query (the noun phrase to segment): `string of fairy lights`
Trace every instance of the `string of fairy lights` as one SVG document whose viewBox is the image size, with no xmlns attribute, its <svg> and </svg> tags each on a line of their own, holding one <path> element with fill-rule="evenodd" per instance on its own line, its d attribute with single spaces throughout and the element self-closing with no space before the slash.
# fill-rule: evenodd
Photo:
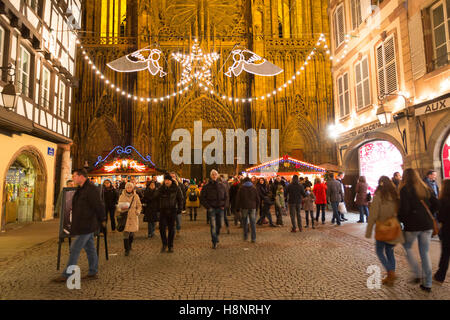
<svg viewBox="0 0 450 320">
<path fill-rule="evenodd" d="M 263 101 L 282 92 L 295 82 L 295 81 L 302 73 L 317 53 L 318 49 L 322 47 L 330 60 L 334 59 L 338 62 L 345 57 L 349 39 L 349 35 L 345 37 L 346 47 L 342 56 L 338 58 L 331 56 L 325 35 L 321 34 L 315 46 L 308 55 L 299 69 L 284 83 L 273 90 L 262 95 L 242 98 L 221 94 L 219 89 L 214 90 L 211 78 L 210 68 L 213 62 L 218 60 L 219 56 L 216 52 L 205 54 L 200 48 L 196 39 L 191 52 L 188 56 L 180 53 L 173 53 L 172 56 L 176 61 L 181 63 L 183 67 L 183 72 L 182 77 L 178 85 L 179 89 L 169 94 L 161 96 L 138 96 L 130 93 L 126 90 L 115 84 L 103 74 L 88 55 L 78 38 L 76 42 L 79 46 L 84 59 L 95 73 L 98 78 L 105 83 L 106 86 L 117 93 L 127 98 L 135 101 L 156 103 L 163 102 L 179 95 L 185 94 L 195 83 L 198 83 L 198 87 L 202 90 L 223 100 L 246 103 L 251 103 L 258 100 Z M 201 63 L 202 60 L 204 65 L 196 66 L 192 64 Z M 193 74 L 189 73 L 194 69 L 198 71 Z"/>
</svg>

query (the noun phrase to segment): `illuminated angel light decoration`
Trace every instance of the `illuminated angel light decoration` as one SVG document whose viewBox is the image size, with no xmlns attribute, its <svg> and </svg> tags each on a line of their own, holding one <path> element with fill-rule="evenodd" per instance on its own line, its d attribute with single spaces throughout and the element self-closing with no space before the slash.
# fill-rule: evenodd
<svg viewBox="0 0 450 320">
<path fill-rule="evenodd" d="M 147 69 L 154 77 L 159 73 L 159 77 L 163 77 L 167 75 L 163 70 L 159 63 L 162 53 L 159 49 L 152 49 L 144 48 L 122 57 L 111 62 L 106 65 L 115 71 L 120 72 L 134 72 L 141 71 Z"/>
<path fill-rule="evenodd" d="M 225 76 L 232 77 L 232 74 L 237 77 L 241 74 L 243 70 L 249 73 L 262 76 L 275 76 L 284 71 L 282 69 L 256 54 L 248 49 L 242 50 L 234 50 L 230 53 L 233 55 L 234 64 L 230 67 L 229 67 L 227 72 L 225 72 Z"/>
<path fill-rule="evenodd" d="M 199 44 L 197 39 L 195 39 L 193 44 L 191 53 L 187 55 L 179 53 L 172 53 L 172 57 L 178 62 L 182 64 L 183 69 L 180 82 L 179 81 L 178 86 L 187 85 L 195 80 L 205 84 L 208 86 L 212 86 L 211 65 L 219 59 L 220 55 L 214 52 L 212 53 L 204 54 Z"/>
</svg>

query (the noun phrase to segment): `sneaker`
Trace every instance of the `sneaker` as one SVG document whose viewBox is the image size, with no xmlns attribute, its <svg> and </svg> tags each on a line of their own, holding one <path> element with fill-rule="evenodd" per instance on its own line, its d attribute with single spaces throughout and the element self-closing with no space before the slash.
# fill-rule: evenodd
<svg viewBox="0 0 450 320">
<path fill-rule="evenodd" d="M 83 277 L 82 276 L 82 280 L 95 280 L 99 279 L 98 273 L 95 274 L 91 275 L 89 275 L 89 274 Z"/>
<path fill-rule="evenodd" d="M 217 248 L 217 243 L 213 243 L 213 244 L 212 248 L 215 249 Z"/>
<path fill-rule="evenodd" d="M 422 279 L 420 278 L 414 278 L 410 280 L 410 283 L 413 284 L 418 284 L 420 283 Z"/>
<path fill-rule="evenodd" d="M 436 273 L 433 277 L 433 280 L 441 284 L 443 284 L 445 280 L 440 280 L 440 279 L 436 277 Z"/>
<path fill-rule="evenodd" d="M 165 253 L 166 250 L 166 246 L 163 246 L 161 249 L 160 253 Z"/>
<path fill-rule="evenodd" d="M 257 241 L 252 239 L 251 242 L 251 243 L 255 243 Z"/>
<path fill-rule="evenodd" d="M 422 289 L 422 290 L 427 292 L 431 292 L 431 288 L 423 286 L 424 285 L 420 285 L 420 289 Z"/>
<path fill-rule="evenodd" d="M 168 252 L 169 253 L 173 253 L 174 252 L 173 248 L 169 247 Z"/>
</svg>

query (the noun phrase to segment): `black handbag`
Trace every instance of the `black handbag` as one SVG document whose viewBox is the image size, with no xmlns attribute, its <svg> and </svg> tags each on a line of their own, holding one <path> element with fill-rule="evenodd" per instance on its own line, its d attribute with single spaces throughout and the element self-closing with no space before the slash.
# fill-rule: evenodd
<svg viewBox="0 0 450 320">
<path fill-rule="evenodd" d="M 123 232 L 125 228 L 126 223 L 128 215 L 128 211 L 127 211 L 120 213 L 120 215 L 116 217 L 117 223 L 117 229 L 119 232 Z M 131 208 L 134 200 L 134 196 L 131 202 L 129 209 Z"/>
</svg>

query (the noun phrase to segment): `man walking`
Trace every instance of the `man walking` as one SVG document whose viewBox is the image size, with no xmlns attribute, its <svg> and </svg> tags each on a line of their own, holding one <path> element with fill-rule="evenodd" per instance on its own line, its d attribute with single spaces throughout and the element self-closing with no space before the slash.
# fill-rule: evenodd
<svg viewBox="0 0 450 320">
<path fill-rule="evenodd" d="M 219 180 L 219 175 L 216 170 L 212 170 L 210 174 L 211 179 L 202 189 L 200 198 L 201 200 L 201 204 L 207 209 L 207 213 L 209 217 L 211 234 L 212 239 L 213 249 L 216 249 L 219 238 L 220 233 L 221 223 L 224 218 L 224 211 L 225 205 L 228 200 L 228 195 L 226 191 L 225 186 Z"/>
<path fill-rule="evenodd" d="M 437 175 L 436 171 L 432 170 L 431 170 L 429 171 L 428 171 L 425 178 L 424 177 L 424 182 L 428 185 L 433 192 L 434 196 L 437 198 L 439 198 L 439 188 L 436 181 Z"/>
<path fill-rule="evenodd" d="M 179 235 L 180 234 L 182 217 L 182 211 L 184 210 L 185 202 L 185 198 L 186 192 L 182 183 L 179 183 L 179 181 L 175 172 L 171 172 L 170 175 L 174 184 L 178 187 L 181 193 L 183 198 L 182 203 L 182 205 L 177 212 L 178 212 L 176 216 L 176 225 L 177 235 Z"/>
<path fill-rule="evenodd" d="M 158 202 L 159 200 L 160 216 L 160 224 L 159 228 L 162 242 L 162 246 L 161 253 L 164 253 L 168 246 L 168 252 L 173 253 L 173 244 L 175 233 L 175 221 L 178 214 L 181 214 L 181 210 L 183 206 L 183 197 L 180 189 L 172 179 L 172 175 L 166 174 L 164 177 L 164 184 L 158 189 L 155 197 Z M 166 229 L 168 229 L 168 236 L 167 238 Z"/>
<path fill-rule="evenodd" d="M 302 229 L 301 214 L 301 210 L 302 198 L 306 196 L 306 194 L 303 185 L 299 183 L 299 178 L 297 175 L 293 175 L 292 183 L 287 187 L 286 196 L 288 199 L 289 212 L 291 218 L 292 228 L 291 232 L 296 232 L 296 227 L 297 225 L 299 230 L 301 233 Z"/>
<path fill-rule="evenodd" d="M 242 186 L 238 189 L 236 197 L 236 204 L 237 208 L 241 210 L 242 215 L 243 235 L 244 241 L 247 241 L 248 237 L 248 219 L 250 220 L 251 234 L 251 239 L 252 243 L 256 242 L 256 210 L 260 202 L 258 192 L 253 184 L 250 179 L 251 178 L 246 177 Z"/>
<path fill-rule="evenodd" d="M 97 188 L 93 183 L 89 181 L 86 169 L 78 169 L 73 172 L 73 181 L 78 187 L 73 197 L 72 204 L 72 219 L 71 236 L 76 236 L 75 240 L 71 244 L 69 260 L 65 269 L 61 276 L 53 280 L 56 282 L 66 282 L 70 274 L 66 273 L 69 266 L 77 265 L 78 259 L 82 249 L 86 250 L 89 266 L 89 274 L 82 279 L 98 279 L 98 260 L 97 251 L 94 242 L 94 232 L 98 231 L 100 224 L 104 230 L 106 227 L 106 218 L 104 206 Z"/>
<path fill-rule="evenodd" d="M 341 201 L 343 197 L 342 189 L 341 184 L 338 180 L 335 179 L 334 174 L 331 174 L 330 180 L 327 181 L 327 199 L 329 203 L 331 203 L 332 208 L 333 212 L 332 225 L 336 221 L 337 225 L 340 226 L 341 222 L 340 215 L 338 210 L 338 206 Z"/>
</svg>

